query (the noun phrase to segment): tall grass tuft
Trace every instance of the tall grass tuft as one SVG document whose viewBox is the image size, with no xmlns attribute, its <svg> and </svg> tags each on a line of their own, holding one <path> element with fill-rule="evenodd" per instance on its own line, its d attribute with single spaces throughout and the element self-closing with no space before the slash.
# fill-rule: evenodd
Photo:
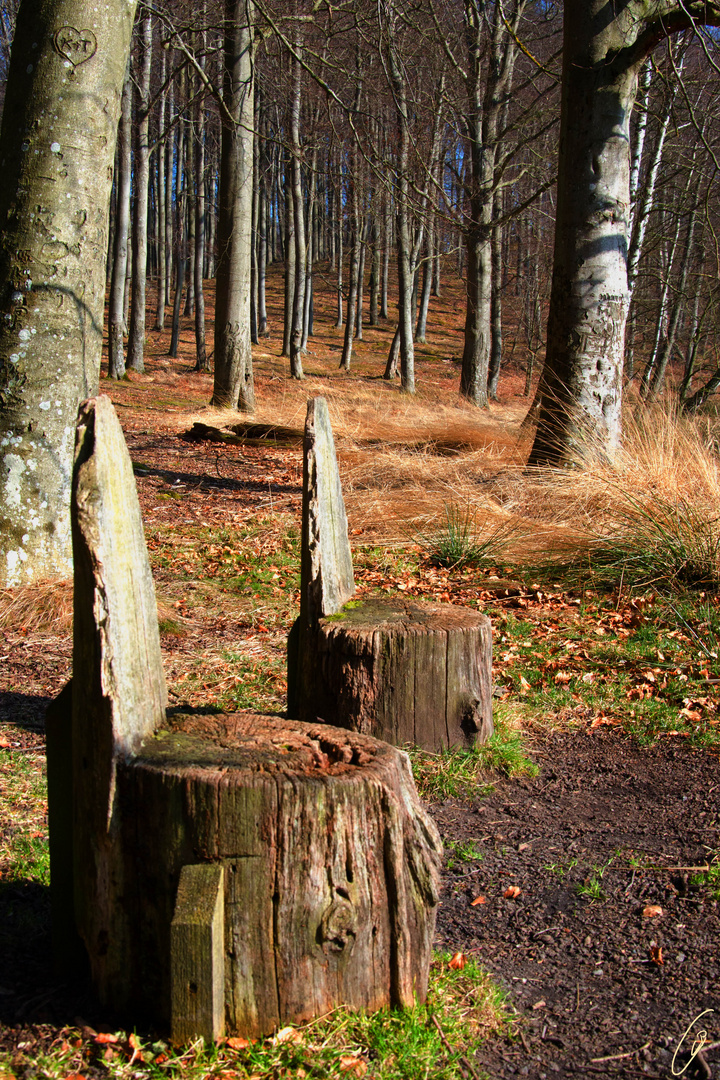
<svg viewBox="0 0 720 1080">
<path fill-rule="evenodd" d="M 499 520 L 492 523 L 485 519 L 479 522 L 477 512 L 472 510 L 468 503 L 463 509 L 454 503 L 444 504 L 444 521 L 431 532 L 421 533 L 415 539 L 425 551 L 432 565 L 453 569 L 457 569 L 469 566 L 475 567 L 494 566 L 507 560 L 508 544 L 518 537 L 519 530 L 517 524 L 512 521 Z"/>
</svg>

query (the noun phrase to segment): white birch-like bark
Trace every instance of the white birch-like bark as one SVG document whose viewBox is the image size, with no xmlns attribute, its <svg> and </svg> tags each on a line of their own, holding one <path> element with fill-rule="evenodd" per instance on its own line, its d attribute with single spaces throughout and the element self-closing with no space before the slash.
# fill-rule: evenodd
<svg viewBox="0 0 720 1080">
<path fill-rule="evenodd" d="M 0 586 L 14 586 L 28 581 L 71 573 L 70 492 L 75 424 L 79 402 L 96 392 L 99 377 L 105 292 L 108 219 L 118 119 L 136 0 L 98 0 L 91 6 L 74 0 L 23 0 L 18 14 L 0 135 L 0 282 Z"/>
<path fill-rule="evenodd" d="M 629 300 L 627 263 L 630 198 L 630 117 L 636 95 L 639 70 L 656 44 L 672 33 L 684 30 L 693 22 L 718 24 L 720 9 L 715 3 L 676 3 L 671 0 L 633 0 L 612 12 L 599 0 L 566 0 L 564 11 L 564 46 L 555 246 L 545 367 L 541 378 L 539 421 L 528 463 L 534 465 L 570 465 L 580 462 L 590 453 L 613 454 L 621 439 L 622 378 L 626 324 Z"/>
</svg>

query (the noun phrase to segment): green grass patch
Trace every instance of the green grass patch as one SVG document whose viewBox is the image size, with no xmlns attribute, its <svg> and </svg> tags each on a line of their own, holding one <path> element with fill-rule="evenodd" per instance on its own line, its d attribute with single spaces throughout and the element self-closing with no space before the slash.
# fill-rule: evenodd
<svg viewBox="0 0 720 1080">
<path fill-rule="evenodd" d="M 618 726 L 644 744 L 662 737 L 687 739 L 694 746 L 716 746 L 720 741 L 720 712 L 718 644 L 720 637 L 720 609 L 717 598 L 686 593 L 671 599 L 652 593 L 628 593 L 607 597 L 590 590 L 572 606 L 564 607 L 553 622 L 534 621 L 507 613 L 495 619 L 495 675 L 499 689 L 507 696 L 504 707 L 542 722 L 550 718 L 599 726 Z"/>
<path fill-rule="evenodd" d="M 409 749 L 416 786 L 421 797 L 429 801 L 439 801 L 446 798 L 455 797 L 471 800 L 482 796 L 492 789 L 491 774 L 514 777 L 521 775 L 536 776 L 539 770 L 536 764 L 528 757 L 519 732 L 498 721 L 493 735 L 487 743 L 469 748 L 451 748 L 436 754 L 416 748 Z"/>
<path fill-rule="evenodd" d="M 383 1009 L 371 1014 L 354 1014 L 340 1007 L 326 1017 L 300 1027 L 285 1027 L 273 1037 L 243 1046 L 244 1040 L 223 1039 L 219 1045 L 205 1045 L 201 1039 L 186 1048 L 172 1048 L 166 1043 L 121 1031 L 113 1033 L 116 1042 L 83 1041 L 77 1032 L 67 1029 L 49 1052 L 33 1055 L 26 1051 L 0 1055 L 0 1071 L 42 1076 L 48 1080 L 57 1080 L 98 1067 L 109 1078 L 141 1080 L 163 1077 L 182 1077 L 186 1080 L 205 1080 L 210 1076 L 233 1080 L 323 1077 L 327 1080 L 350 1080 L 367 1076 L 373 1080 L 415 1080 L 429 1076 L 436 1080 L 460 1080 L 468 1074 L 467 1061 L 472 1061 L 474 1051 L 488 1034 L 501 1028 L 510 1031 L 515 1018 L 505 996 L 471 958 L 461 969 L 451 969 L 448 956 L 437 956 L 432 964 L 427 1004 L 404 1010 Z"/>
<path fill-rule="evenodd" d="M 509 542 L 518 539 L 519 531 L 514 523 L 481 520 L 471 506 L 460 507 L 456 504 L 446 503 L 444 507 L 444 520 L 432 531 L 420 534 L 414 539 L 424 549 L 431 564 L 440 567 L 455 569 L 471 566 L 475 568 L 500 565 L 506 560 Z"/>
<path fill-rule="evenodd" d="M 47 825 L 47 791 L 44 755 L 29 755 L 2 749 L 0 753 L 0 880 L 5 883 L 13 881 L 28 881 L 44 885 L 49 885 L 49 855 Z"/>
</svg>

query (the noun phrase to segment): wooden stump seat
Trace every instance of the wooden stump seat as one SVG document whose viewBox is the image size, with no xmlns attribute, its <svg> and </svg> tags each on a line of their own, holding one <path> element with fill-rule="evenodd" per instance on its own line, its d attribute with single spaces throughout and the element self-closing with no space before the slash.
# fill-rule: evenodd
<svg viewBox="0 0 720 1080">
<path fill-rule="evenodd" d="M 288 638 L 288 715 L 304 721 L 320 720 L 368 734 L 397 745 L 413 744 L 433 752 L 486 741 L 493 734 L 491 682 L 492 632 L 488 617 L 469 608 L 405 597 L 353 600 L 355 588 L 345 509 L 327 405 L 322 397 L 308 403 L 304 448 L 301 578 L 301 612 Z"/>
<path fill-rule="evenodd" d="M 360 733 L 255 714 L 166 711 L 154 592 L 131 465 L 119 424 L 108 398 L 99 397 L 82 405 L 77 430 L 72 512 L 75 570 L 73 679 L 48 710 L 47 730 L 53 933 L 67 968 L 86 954 L 94 987 L 105 1004 L 134 1024 L 141 1019 L 170 1029 L 174 1042 L 217 1038 L 225 1031 L 252 1037 L 326 1013 L 341 1004 L 364 1009 L 410 1004 L 425 997 L 438 894 L 441 843 L 436 828 L 418 801 L 406 753 Z"/>
</svg>

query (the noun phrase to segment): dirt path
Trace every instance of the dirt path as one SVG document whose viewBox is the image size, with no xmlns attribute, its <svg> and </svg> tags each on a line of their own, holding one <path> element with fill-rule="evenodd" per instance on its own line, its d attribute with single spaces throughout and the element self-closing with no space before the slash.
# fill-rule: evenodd
<svg viewBox="0 0 720 1080">
<path fill-rule="evenodd" d="M 684 1030 L 705 1010 L 711 1010 L 693 1030 L 707 1029 L 709 1041 L 716 1041 L 720 1027 L 719 911 L 710 889 L 694 887 L 689 867 L 704 866 L 717 848 L 720 779 L 717 755 L 659 746 L 639 750 L 621 736 L 579 733 L 550 736 L 536 747 L 541 772 L 536 780 L 498 782 L 493 793 L 469 808 L 453 800 L 433 809 L 454 865 L 447 875 L 438 925 L 438 943 L 445 949 L 471 954 L 499 980 L 522 1017 L 521 1037 L 511 1043 L 491 1039 L 481 1055 L 481 1064 L 493 1078 L 595 1075 L 666 1077 Z M 688 1070 L 687 1076 L 717 1075 L 718 1051 L 706 1054 L 712 1073 Z M 482 858 L 458 859 L 470 839 Z M 516 899 L 504 898 L 510 885 L 521 889 Z M 679 1071 L 685 1062 L 679 1053 L 675 1066 Z M 644 914 L 655 906 L 662 914 Z M 486 902 L 471 905 L 481 895 Z"/>
</svg>

